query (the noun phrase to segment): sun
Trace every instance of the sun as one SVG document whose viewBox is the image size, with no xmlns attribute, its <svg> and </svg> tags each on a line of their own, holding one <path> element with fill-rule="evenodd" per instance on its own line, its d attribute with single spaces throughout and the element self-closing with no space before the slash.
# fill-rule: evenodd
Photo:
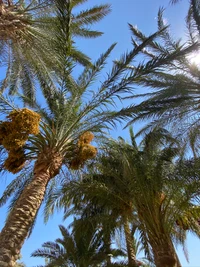
<svg viewBox="0 0 200 267">
<path fill-rule="evenodd" d="M 196 52 L 195 52 L 188 56 L 188 58 L 190 62 L 191 63 L 196 65 L 200 67 L 200 51 Z"/>
</svg>

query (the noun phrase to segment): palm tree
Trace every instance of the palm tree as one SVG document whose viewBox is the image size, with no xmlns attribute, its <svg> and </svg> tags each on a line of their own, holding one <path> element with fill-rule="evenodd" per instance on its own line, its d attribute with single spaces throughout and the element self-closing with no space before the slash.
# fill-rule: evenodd
<svg viewBox="0 0 200 267">
<path fill-rule="evenodd" d="M 104 249 L 104 242 L 101 230 L 95 230 L 93 223 L 88 224 L 89 221 L 85 221 L 82 219 L 78 220 L 74 219 L 76 220 L 72 223 L 73 229 L 71 233 L 63 226 L 59 226 L 63 239 L 59 238 L 54 241 L 56 242 L 46 242 L 42 245 L 42 249 L 39 249 L 32 253 L 32 257 L 41 257 L 46 259 L 45 267 L 58 266 L 60 267 L 65 266 L 77 266 L 75 267 L 84 266 L 109 266 L 107 267 L 116 266 L 121 267 L 130 266 L 123 262 L 107 262 L 108 255 Z M 124 256 L 126 255 L 120 250 L 118 249 L 110 249 L 109 256 L 113 257 Z M 134 241 L 135 250 L 139 253 L 143 250 L 142 249 L 139 244 L 139 242 Z M 137 266 L 148 267 L 153 267 L 153 265 L 149 265 L 143 258 L 141 264 Z"/>
<path fill-rule="evenodd" d="M 200 34 L 200 16 L 199 12 L 200 8 L 199 1 L 197 0 L 190 0 L 190 5 L 188 14 L 188 18 L 192 19 L 194 23 L 194 25 L 193 25 L 199 32 Z M 175 4 L 179 2 L 181 0 L 171 0 L 170 2 L 173 4 Z"/>
<path fill-rule="evenodd" d="M 42 245 L 43 249 L 39 249 L 32 253 L 32 257 L 41 257 L 49 259 L 49 263 L 45 266 L 49 267 L 54 266 L 64 267 L 65 266 L 73 266 L 80 267 L 87 266 L 93 267 L 98 266 L 105 261 L 107 255 L 101 252 L 101 248 L 102 244 L 101 243 L 101 237 L 98 233 L 94 233 L 93 231 L 82 232 L 81 234 L 74 228 L 71 234 L 64 226 L 59 226 L 63 238 L 59 238 L 54 241 L 56 242 L 47 242 Z"/>
<path fill-rule="evenodd" d="M 138 82 L 138 84 L 144 87 L 146 90 L 129 97 L 129 99 L 134 99 L 138 97 L 142 98 L 139 104 L 133 104 L 125 111 L 133 117 L 129 121 L 128 125 L 130 125 L 136 121 L 143 121 L 147 122 L 144 127 L 140 130 L 138 134 L 147 133 L 156 127 L 162 127 L 173 128 L 173 132 L 183 139 L 189 140 L 194 153 L 195 155 L 198 151 L 199 147 L 198 143 L 199 139 L 199 97 L 200 99 L 199 90 L 200 86 L 199 82 L 200 70 L 198 65 L 190 62 L 190 57 L 191 55 L 199 52 L 199 33 L 197 30 L 197 25 L 191 15 L 191 11 L 190 9 L 187 19 L 187 25 L 189 38 L 185 44 L 182 44 L 180 40 L 176 41 L 170 34 L 168 31 L 161 35 L 161 41 L 158 43 L 151 43 L 147 50 L 143 50 L 143 55 L 149 57 L 153 60 L 163 61 L 163 64 L 157 69 L 142 77 Z M 168 51 L 175 53 L 181 49 L 186 45 L 196 43 L 196 48 L 190 50 L 184 55 L 175 57 L 171 62 L 168 66 L 163 58 Z M 131 28 L 133 36 L 137 38 L 138 42 L 142 41 L 144 37 L 143 33 L 132 27 Z M 161 29 L 164 25 L 163 17 L 162 16 L 163 10 L 160 10 L 158 16 L 158 24 Z M 196 8 L 199 7 L 196 1 L 191 1 L 191 5 L 195 2 Z M 127 68 L 134 68 L 134 66 L 130 66 Z M 141 65 L 145 66 L 145 62 Z"/>
<path fill-rule="evenodd" d="M 113 238 L 115 235 L 115 230 L 121 224 L 117 221 L 116 214 L 113 212 L 111 213 L 108 207 L 99 204 L 98 198 L 89 199 L 84 192 L 81 197 L 85 199 L 80 200 L 81 194 L 80 187 L 76 186 L 75 187 L 78 193 L 74 199 L 71 195 L 72 191 L 67 195 L 71 200 L 70 202 L 72 207 L 67 212 L 65 204 L 65 212 L 64 216 L 65 220 L 68 216 L 75 216 L 74 219 L 76 226 L 78 222 L 78 230 L 81 236 L 83 231 L 86 233 L 91 231 L 93 228 L 93 232 L 97 231 L 102 241 L 102 246 L 101 250 L 106 256 L 104 266 L 107 267 L 114 266 L 117 264 L 120 264 L 119 261 L 115 261 L 115 265 L 113 265 L 113 260 L 119 256 L 123 257 L 127 256 L 121 249 L 113 248 Z M 62 200 L 62 201 L 66 201 L 66 193 Z M 48 197 L 51 202 L 51 196 L 48 196 Z M 44 210 L 48 213 L 45 215 L 49 215 L 47 210 Z M 74 226 L 74 222 L 72 222 L 72 226 Z"/>
<path fill-rule="evenodd" d="M 18 198 L 10 213 L 5 226 L 1 232 L 0 243 L 0 258 L 1 266 L 5 265 L 12 266 L 28 233 L 43 199 L 48 184 L 59 172 L 62 166 L 66 166 L 71 167 L 70 162 L 76 157 L 78 152 L 82 158 L 80 165 L 87 159 L 95 155 L 96 151 L 93 146 L 87 144 L 84 146 L 79 147 L 77 142 L 79 137 L 84 133 L 90 130 L 99 131 L 104 127 L 107 121 L 113 114 L 113 112 L 106 111 L 100 114 L 98 108 L 114 96 L 117 91 L 112 91 L 102 86 L 96 93 L 87 103 L 83 102 L 87 87 L 94 78 L 96 74 L 104 63 L 114 46 L 113 44 L 105 54 L 101 56 L 94 68 L 85 70 L 79 78 L 79 82 L 74 81 L 71 76 L 71 82 L 65 90 L 57 90 L 54 94 L 52 98 L 50 96 L 47 100 L 49 111 L 39 107 L 39 104 L 35 103 L 38 112 L 41 111 L 42 119 L 40 133 L 38 133 L 38 125 L 40 118 L 38 114 L 27 109 L 15 109 L 10 113 L 8 121 L 2 123 L 1 131 L 2 149 L 6 148 L 9 154 L 8 158 L 4 163 L 3 168 L 15 173 L 22 169 L 26 160 L 35 160 L 32 173 L 27 179 L 26 167 L 20 176 L 13 181 L 1 200 L 3 203 L 9 195 L 7 191 L 14 191 L 19 186 Z M 7 102 L 7 111 L 12 110 L 13 106 L 10 106 Z M 28 144 L 26 141 L 30 133 L 34 134 L 29 137 Z M 104 83 L 110 84 L 109 79 Z M 26 187 L 22 192 L 22 189 L 25 185 Z M 3 95 L 1 99 L 3 104 Z M 20 127 L 23 132 L 20 132 Z"/>
<path fill-rule="evenodd" d="M 85 1 L 80 0 L 76 1 L 72 0 L 38 1 L 33 0 L 29 1 L 6 1 L 0 0 L 0 54 L 1 66 L 6 68 L 5 78 L 1 81 L 0 86 L 1 92 L 8 88 L 10 94 L 15 94 L 19 88 L 23 90 L 23 94 L 34 100 L 37 82 L 39 80 L 40 87 L 47 94 L 50 89 L 53 90 L 53 85 L 58 82 L 57 75 L 63 76 L 66 71 L 66 67 L 70 67 L 75 61 L 85 66 L 91 66 L 90 58 L 76 48 L 74 37 L 95 38 L 103 34 L 101 32 L 90 29 L 91 25 L 99 21 L 110 12 L 110 6 L 106 4 L 92 7 L 75 14 L 74 9 Z M 64 69 L 63 60 L 65 64 Z"/>
<path fill-rule="evenodd" d="M 48 202 L 45 211 L 46 219 L 50 216 L 49 211 L 55 208 L 55 207 L 64 208 L 65 212 L 64 215 L 64 219 L 70 216 L 76 216 L 75 222 L 79 224 L 79 230 L 80 234 L 90 232 L 92 228 L 93 230 L 98 232 L 102 239 L 102 250 L 107 256 L 105 266 L 109 267 L 112 266 L 133 266 L 133 261 L 137 267 L 143 263 L 135 259 L 135 245 L 133 235 L 135 231 L 131 231 L 129 223 L 120 218 L 122 214 L 122 209 L 124 209 L 124 203 L 119 202 L 120 198 L 115 198 L 113 194 L 106 197 L 105 191 L 98 190 L 98 184 L 92 184 L 90 179 L 85 177 L 83 181 L 79 181 L 63 182 L 61 190 L 56 191 L 54 188 L 53 194 L 48 195 Z M 120 234 L 125 230 L 126 249 L 123 249 L 124 253 L 118 249 L 113 249 L 112 245 L 114 242 L 115 246 L 114 238 L 116 234 L 116 230 L 120 230 Z M 128 261 L 119 262 L 119 260 L 114 262 L 110 260 L 118 256 L 127 257 L 128 253 Z M 95 181 L 99 181 L 98 177 L 94 177 Z M 102 181 L 104 180 L 103 176 L 99 179 Z M 56 198 L 56 204 L 52 199 Z M 75 224 L 72 221 L 72 226 Z M 106 191 L 108 195 L 108 190 L 106 190 Z M 49 204 L 53 202 L 53 205 Z"/>
<path fill-rule="evenodd" d="M 115 146 L 111 146 L 111 155 L 118 159 L 119 152 L 121 156 L 120 163 L 114 165 L 114 170 L 108 156 L 108 168 L 105 167 L 105 172 L 109 170 L 112 174 L 117 166 L 121 166 L 122 169 L 132 182 L 128 186 L 129 190 L 133 192 L 133 205 L 136 209 L 139 222 L 138 228 L 140 232 L 143 244 L 149 255 L 152 248 L 155 264 L 157 267 L 164 266 L 170 267 L 175 266 L 180 266 L 180 263 L 175 252 L 174 247 L 171 240 L 184 245 L 186 230 L 191 229 L 198 237 L 200 232 L 198 218 L 200 214 L 198 204 L 194 205 L 194 198 L 193 194 L 197 194 L 194 184 L 189 189 L 188 182 L 184 181 L 184 177 L 182 169 L 183 165 L 178 167 L 172 160 L 176 156 L 179 149 L 176 143 L 165 130 L 156 130 L 146 135 L 139 148 L 137 147 L 133 133 L 131 131 L 132 147 L 123 141 Z M 198 170 L 192 174 L 190 168 L 190 182 L 194 179 L 196 182 Z M 183 224 L 177 225 L 178 217 Z M 147 249 L 150 243 L 151 248 Z M 116 178 L 117 174 L 112 176 Z M 103 166 L 107 166 L 104 162 Z"/>
<path fill-rule="evenodd" d="M 159 201 L 161 197 L 163 188 L 164 177 L 162 177 L 163 168 L 167 160 L 169 160 L 175 154 L 170 146 L 168 151 L 164 150 L 162 154 L 158 149 L 159 142 L 156 145 L 155 135 L 160 133 L 152 133 L 145 137 L 143 144 L 143 148 L 139 149 L 136 144 L 133 134 L 132 132 L 132 146 L 126 144 L 123 140 L 117 144 L 113 144 L 111 147 L 111 155 L 117 159 L 117 156 L 121 150 L 121 157 L 119 166 L 122 166 L 122 170 L 131 182 L 128 185 L 128 190 L 132 191 L 133 196 L 132 201 L 137 213 L 138 218 L 140 222 L 138 226 L 143 240 L 142 241 L 149 255 L 150 255 L 150 249 L 146 246 L 149 244 L 151 245 L 153 252 L 156 266 L 179 266 L 175 263 L 176 255 L 170 240 L 167 236 L 163 227 L 162 218 L 163 220 L 163 214 L 161 214 L 161 200 Z M 169 264 L 169 259 L 175 260 Z M 108 163 L 109 169 L 112 166 Z M 165 239 L 165 244 L 161 241 Z M 116 174 L 117 172 L 118 168 L 115 172 Z M 155 239 L 157 243 L 154 243 Z"/>
<path fill-rule="evenodd" d="M 89 144 L 93 137 L 92 131 L 95 133 L 101 133 L 102 129 L 108 126 L 108 122 L 113 123 L 116 118 L 114 110 L 109 111 L 108 105 L 113 104 L 114 98 L 127 91 L 141 73 L 137 71 L 134 77 L 127 74 L 123 77 L 127 64 L 150 42 L 161 32 L 157 32 L 146 39 L 144 43 L 134 49 L 128 54 L 123 57 L 123 64 L 117 65 L 114 63 L 112 70 L 105 80 L 97 90 L 93 91 L 91 97 L 88 97 L 88 93 L 89 87 L 103 67 L 107 58 L 115 45 L 112 45 L 97 61 L 92 68 L 85 68 L 76 81 L 68 72 L 64 73 L 58 87 L 52 89 L 50 84 L 48 87 L 50 92 L 43 92 L 46 99 L 47 108 L 41 107 L 37 101 L 33 101 L 31 97 L 21 96 L 21 100 L 26 102 L 30 106 L 37 112 L 34 112 L 28 109 L 18 109 L 1 95 L 0 100 L 0 107 L 2 112 L 9 114 L 6 121 L 2 122 L 1 127 L 1 136 L 0 140 L 2 153 L 7 151 L 9 155 L 8 159 L 3 163 L 2 168 L 10 171 L 16 173 L 22 169 L 22 172 L 8 187 L 1 199 L 1 204 L 4 204 L 10 195 L 16 191 L 7 221 L 0 235 L 0 264 L 12 267 L 24 241 L 34 222 L 35 217 L 40 206 L 44 198 L 47 186 L 50 187 L 54 182 L 54 178 L 65 165 L 68 168 L 77 169 L 83 166 L 85 160 L 95 157 L 97 150 Z M 34 160 L 34 165 L 26 165 L 27 160 Z M 60 61 L 63 65 L 63 70 L 66 66 L 65 61 Z M 67 50 L 63 57 L 69 56 Z M 38 126 L 41 117 L 40 132 Z"/>
<path fill-rule="evenodd" d="M 134 236 L 133 238 L 134 231 L 132 231 L 130 221 L 136 219 L 133 215 L 134 210 L 131 203 L 132 198 L 127 189 L 126 191 L 125 185 L 128 181 L 121 180 L 113 182 L 113 177 L 102 174 L 93 174 L 91 178 L 86 177 L 81 181 L 72 181 L 69 183 L 62 184 L 61 190 L 55 191 L 53 192 L 53 196 L 49 195 L 49 201 L 46 208 L 46 216 L 52 208 L 52 199 L 55 199 L 57 195 L 57 202 L 53 204 L 60 207 L 66 207 L 67 202 L 74 207 L 69 212 L 65 212 L 64 218 L 70 215 L 78 214 L 82 220 L 87 219 L 91 225 L 101 229 L 106 251 L 107 249 L 107 254 L 111 254 L 110 249 L 111 241 L 113 238 L 117 229 L 118 229 L 125 234 L 126 248 L 128 259 L 128 266 L 138 266 L 139 262 L 136 259 L 134 244 Z"/>
<path fill-rule="evenodd" d="M 149 259 L 153 258 L 157 267 L 180 267 L 181 265 L 175 251 L 173 242 L 184 245 L 188 228 L 199 236 L 200 232 L 198 219 L 200 215 L 198 204 L 194 205 L 194 201 L 198 194 L 196 191 L 198 175 L 198 171 L 191 168 L 187 175 L 183 170 L 183 166 L 188 167 L 188 164 L 181 162 L 176 164 L 172 161 L 177 155 L 179 148 L 176 142 L 169 134 L 166 130 L 158 129 L 146 136 L 138 148 L 132 130 L 131 135 L 132 145 L 128 144 L 122 139 L 118 141 L 107 141 L 105 147 L 105 153 L 100 158 L 100 163 L 95 165 L 93 173 L 88 176 L 81 182 L 70 182 L 54 195 L 53 200 L 60 196 L 54 206 L 65 205 L 69 202 L 70 196 L 75 194 L 78 199 L 78 192 L 81 192 L 82 200 L 91 199 L 95 203 L 100 203 L 102 207 L 106 207 L 111 210 L 110 218 L 113 218 L 113 214 L 117 214 L 123 218 L 127 243 L 127 249 L 129 256 L 129 266 L 138 266 L 131 259 L 135 259 L 135 251 L 131 251 L 133 239 L 131 240 L 130 230 L 127 226 L 125 219 L 126 218 L 136 226 L 140 233 L 140 237 L 146 254 Z"/>
<path fill-rule="evenodd" d="M 130 188 L 131 181 L 129 176 L 124 175 L 127 170 L 119 170 L 120 165 L 118 160 L 109 153 L 109 164 L 112 165 L 112 176 L 108 171 L 102 172 L 101 164 L 99 167 L 98 161 L 93 164 L 95 166 L 92 173 L 83 175 L 84 179 L 68 181 L 64 181 L 57 191 L 55 189 L 50 193 L 45 211 L 46 219 L 50 215 L 55 208 L 65 208 L 65 213 L 64 218 L 66 219 L 70 215 L 79 215 L 81 220 L 85 221 L 87 219 L 89 225 L 88 228 L 94 227 L 102 229 L 102 233 L 105 237 L 105 244 L 108 244 L 107 248 L 108 254 L 113 254 L 109 252 L 111 241 L 111 237 L 113 237 L 116 230 L 117 229 L 124 233 L 126 245 L 126 250 L 128 258 L 127 266 L 133 267 L 140 266 L 142 263 L 136 259 L 136 255 L 134 239 L 134 234 L 138 224 L 136 213 L 136 211 L 133 205 L 134 192 Z M 105 158 L 100 156 L 102 166 L 108 166 L 107 154 Z M 68 212 L 67 207 L 72 207 Z M 115 176 L 115 172 L 119 173 Z M 114 171 L 114 166 L 117 169 Z"/>
<path fill-rule="evenodd" d="M 164 28 L 159 31 L 146 38 L 140 45 L 136 45 L 129 53 L 123 55 L 118 63 L 114 63 L 111 71 L 105 80 L 98 89 L 93 91 L 91 97 L 88 97 L 88 93 L 89 87 L 103 67 L 106 59 L 114 47 L 114 44 L 99 58 L 92 68 L 86 67 L 81 75 L 75 81 L 66 69 L 68 65 L 68 60 L 69 51 L 60 46 L 56 46 L 58 56 L 61 56 L 60 64 L 60 69 L 64 70 L 55 88 L 50 82 L 43 91 L 46 101 L 47 107 L 41 107 L 37 101 L 33 101 L 32 97 L 25 96 L 21 96 L 21 100 L 26 102 L 27 107 L 32 107 L 36 112 L 26 109 L 18 109 L 1 95 L 0 100 L 0 104 L 1 112 L 7 113 L 8 117 L 1 125 L 1 153 L 8 151 L 9 155 L 8 159 L 4 162 L 5 158 L 1 157 L 2 163 L 2 170 L 8 170 L 14 173 L 22 170 L 21 174 L 9 185 L 1 199 L 1 205 L 5 203 L 9 197 L 13 194 L 13 199 L 11 203 L 10 212 L 5 225 L 0 235 L 0 264 L 3 266 L 13 266 L 14 262 L 17 258 L 24 241 L 34 224 L 35 218 L 43 200 L 47 188 L 51 189 L 58 179 L 54 179 L 63 166 L 65 172 L 67 172 L 68 168 L 77 169 L 83 166 L 85 161 L 95 156 L 97 151 L 90 143 L 92 135 L 90 131 L 100 134 L 103 128 L 108 127 L 108 122 L 113 123 L 116 118 L 116 111 L 109 111 L 108 106 L 114 103 L 114 98 L 119 97 L 123 92 L 127 92 L 134 83 L 142 76 L 148 73 L 159 66 L 162 62 L 150 61 L 145 68 L 139 67 L 127 74 L 125 69 L 137 55 L 157 37 L 167 29 Z M 178 55 L 182 55 L 195 46 L 196 45 L 182 49 L 174 54 L 168 53 L 165 58 L 166 62 L 171 62 L 172 58 Z M 124 115 L 123 110 L 117 114 L 119 120 Z M 61 29 L 65 37 L 66 43 L 68 36 L 65 31 Z M 37 127 L 41 116 L 40 129 L 40 133 Z M 59 35 L 57 35 L 56 40 L 59 44 Z M 35 164 L 27 164 L 33 160 Z"/>
</svg>

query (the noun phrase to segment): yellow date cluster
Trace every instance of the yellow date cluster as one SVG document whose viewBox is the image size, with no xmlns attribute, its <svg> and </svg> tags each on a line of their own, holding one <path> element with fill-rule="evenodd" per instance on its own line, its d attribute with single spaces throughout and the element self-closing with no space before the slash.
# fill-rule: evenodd
<svg viewBox="0 0 200 267">
<path fill-rule="evenodd" d="M 97 153 L 97 148 L 91 145 L 90 142 L 93 140 L 94 136 L 92 132 L 87 131 L 80 136 L 77 145 L 77 153 L 70 163 L 70 168 L 74 170 L 76 170 L 83 166 L 86 160 L 91 159 L 95 157 Z"/>
<path fill-rule="evenodd" d="M 3 145 L 8 152 L 8 157 L 4 163 L 4 167 L 9 171 L 13 173 L 17 173 L 23 168 L 26 161 L 23 148 L 30 134 L 34 134 L 35 135 L 39 133 L 39 129 L 40 115 L 33 111 L 26 108 L 14 110 L 7 116 L 8 120 L 0 123 L 0 145 Z"/>
</svg>

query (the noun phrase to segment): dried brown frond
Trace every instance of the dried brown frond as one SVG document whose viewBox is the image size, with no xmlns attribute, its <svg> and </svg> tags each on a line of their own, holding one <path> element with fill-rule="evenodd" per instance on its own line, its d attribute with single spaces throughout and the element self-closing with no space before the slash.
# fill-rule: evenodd
<svg viewBox="0 0 200 267">
<path fill-rule="evenodd" d="M 166 198 L 166 196 L 164 192 L 161 192 L 160 195 L 160 204 L 162 204 Z"/>
<path fill-rule="evenodd" d="M 176 224 L 182 229 L 184 230 L 188 230 L 190 228 L 189 224 L 190 225 L 189 219 L 185 216 L 181 217 L 176 220 Z"/>
<path fill-rule="evenodd" d="M 83 160 L 82 162 L 81 159 L 77 157 L 76 157 L 73 159 L 72 160 L 69 165 L 69 168 L 73 170 L 77 170 L 81 168 L 83 164 Z"/>
</svg>

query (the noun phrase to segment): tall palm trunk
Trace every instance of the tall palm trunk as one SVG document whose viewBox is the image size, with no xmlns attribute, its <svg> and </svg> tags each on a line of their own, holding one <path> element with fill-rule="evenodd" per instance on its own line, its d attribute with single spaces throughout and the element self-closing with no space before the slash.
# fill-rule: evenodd
<svg viewBox="0 0 200 267">
<path fill-rule="evenodd" d="M 128 266 L 131 267 L 137 267 L 138 265 L 138 261 L 136 259 L 134 244 L 134 239 L 129 226 L 129 223 L 127 219 L 128 218 L 124 219 L 124 231 L 125 235 L 126 243 L 128 258 Z"/>
<path fill-rule="evenodd" d="M 177 255 L 173 244 L 170 238 L 167 237 L 163 235 L 158 237 L 157 240 L 150 240 L 154 256 L 155 263 L 156 267 L 181 267 L 181 265 Z"/>
<path fill-rule="evenodd" d="M 34 169 L 34 176 L 32 182 L 26 187 L 10 213 L 5 225 L 0 234 L 0 267 L 13 267 L 16 260 L 18 259 L 21 248 L 27 236 L 34 219 L 44 197 L 45 191 L 47 186 L 50 179 L 57 175 L 62 163 L 62 159 L 57 153 L 44 153 L 39 155 L 38 159 L 35 164 Z"/>
</svg>

